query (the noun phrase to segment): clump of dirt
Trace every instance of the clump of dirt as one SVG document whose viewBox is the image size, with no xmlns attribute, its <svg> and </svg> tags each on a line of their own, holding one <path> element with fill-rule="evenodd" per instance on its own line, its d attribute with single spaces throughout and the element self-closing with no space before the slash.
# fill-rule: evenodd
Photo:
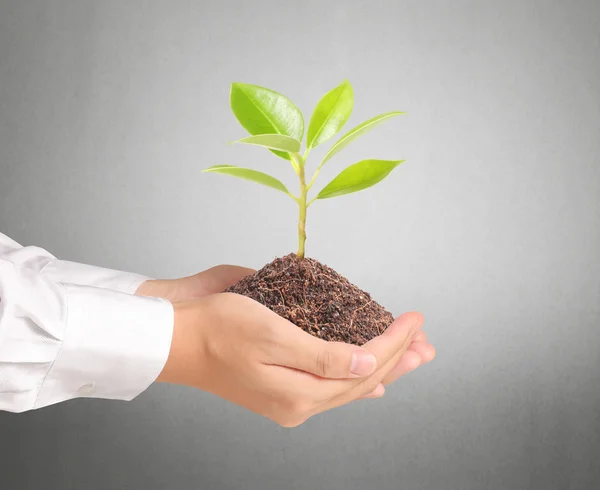
<svg viewBox="0 0 600 490">
<path fill-rule="evenodd" d="M 372 299 L 370 295 L 327 266 L 311 258 L 300 259 L 296 254 L 289 254 L 268 264 L 255 273 L 244 278 L 225 291 L 247 296 L 265 306 L 310 334 L 328 341 L 338 341 L 361 345 L 382 333 L 393 321 L 393 315 Z"/>
</svg>

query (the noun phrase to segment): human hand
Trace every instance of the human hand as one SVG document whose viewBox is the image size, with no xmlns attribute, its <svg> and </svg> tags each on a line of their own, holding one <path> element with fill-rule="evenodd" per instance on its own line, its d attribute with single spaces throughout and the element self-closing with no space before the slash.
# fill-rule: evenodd
<svg viewBox="0 0 600 490">
<path fill-rule="evenodd" d="M 179 301 L 183 301 L 200 298 L 212 294 L 220 293 L 240 280 L 244 277 L 255 272 L 254 269 L 230 265 L 218 265 L 207 270 L 193 275 L 177 279 L 170 279 L 148 280 L 141 284 L 135 294 L 143 296 L 151 296 L 165 298 L 172 302 Z"/>
<path fill-rule="evenodd" d="M 255 269 L 231 265 L 219 265 L 196 274 L 177 279 L 157 280 L 148 280 L 139 287 L 135 294 L 139 295 L 161 297 L 173 302 L 197 299 L 210 295 L 220 293 L 246 276 L 253 273 Z M 433 360 L 435 356 L 435 348 L 427 341 L 427 337 L 424 331 L 419 330 L 405 353 L 372 393 L 364 396 L 364 398 L 375 398 L 383 396 L 386 386 L 419 367 Z"/>
<path fill-rule="evenodd" d="M 422 316 L 417 313 L 408 313 L 398 318 L 383 334 L 362 347 L 319 339 L 308 334 L 262 305 L 246 297 L 234 294 L 222 293 L 182 302 L 175 302 L 175 330 L 169 358 L 158 381 L 187 385 L 212 393 L 264 416 L 286 427 L 296 426 L 315 414 L 372 394 L 392 373 L 418 333 L 422 324 Z"/>
</svg>

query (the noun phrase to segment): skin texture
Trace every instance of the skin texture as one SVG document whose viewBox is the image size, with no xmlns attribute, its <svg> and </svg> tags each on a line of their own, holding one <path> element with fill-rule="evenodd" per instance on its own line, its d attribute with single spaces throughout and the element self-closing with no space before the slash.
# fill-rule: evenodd
<svg viewBox="0 0 600 490">
<path fill-rule="evenodd" d="M 379 398 L 385 394 L 385 386 L 435 357 L 435 350 L 422 330 L 423 318 L 420 313 L 404 313 L 383 334 L 361 347 L 319 339 L 308 334 L 262 305 L 244 296 L 220 292 L 255 270 L 240 267 L 223 265 L 181 279 L 145 281 L 135 294 L 166 298 L 173 304 L 175 315 L 174 333 L 169 358 L 157 381 L 184 385 L 210 392 L 268 418 L 285 427 L 295 427 L 314 415 L 362 398 Z"/>
</svg>

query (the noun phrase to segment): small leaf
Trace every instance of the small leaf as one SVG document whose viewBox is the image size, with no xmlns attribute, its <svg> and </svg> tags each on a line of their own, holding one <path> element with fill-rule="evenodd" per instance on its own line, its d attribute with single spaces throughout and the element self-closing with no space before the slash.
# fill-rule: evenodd
<svg viewBox="0 0 600 490">
<path fill-rule="evenodd" d="M 304 134 L 304 120 L 301 112 L 288 98 L 272 90 L 259 86 L 241 83 L 235 83 L 231 84 L 230 99 L 231 108 L 235 116 L 240 123 L 251 135 L 268 134 L 283 134 L 301 142 Z M 289 155 L 272 149 L 275 154 L 289 160 Z"/>
<path fill-rule="evenodd" d="M 347 133 L 335 143 L 325 156 L 320 165 L 322 166 L 336 154 L 353 141 L 373 128 L 383 122 L 393 117 L 403 114 L 403 112 L 394 111 L 375 116 L 375 117 L 364 122 Z"/>
<path fill-rule="evenodd" d="M 372 186 L 383 180 L 397 166 L 404 160 L 397 161 L 379 160 L 370 159 L 361 161 L 348 167 L 341 172 L 317 195 L 317 199 L 323 199 L 335 197 L 359 191 Z"/>
<path fill-rule="evenodd" d="M 239 140 L 235 143 L 242 143 L 260 146 L 285 152 L 296 153 L 300 151 L 301 143 L 297 140 L 288 136 L 277 134 L 263 134 L 261 135 L 251 136 Z"/>
<path fill-rule="evenodd" d="M 283 183 L 271 176 L 255 170 L 249 169 L 228 165 L 217 165 L 206 169 L 202 172 L 214 172 L 237 177 L 264 185 L 288 194 L 289 192 Z"/>
<path fill-rule="evenodd" d="M 327 93 L 318 103 L 312 115 L 309 125 L 307 135 L 307 148 L 310 149 L 315 147 L 329 139 L 340 131 L 351 115 L 354 103 L 354 98 L 352 86 L 346 79 L 344 82 Z"/>
</svg>

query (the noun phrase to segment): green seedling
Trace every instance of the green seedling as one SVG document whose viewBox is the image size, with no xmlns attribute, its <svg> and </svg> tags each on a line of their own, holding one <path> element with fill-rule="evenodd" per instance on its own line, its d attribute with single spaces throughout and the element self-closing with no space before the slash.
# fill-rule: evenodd
<svg viewBox="0 0 600 490">
<path fill-rule="evenodd" d="M 286 97 L 272 90 L 259 86 L 241 83 L 232 83 L 230 94 L 230 104 L 235 117 L 251 136 L 241 139 L 235 142 L 263 147 L 282 158 L 289 161 L 299 180 L 299 195 L 292 194 L 280 180 L 256 170 L 229 165 L 217 165 L 204 170 L 233 176 L 262 184 L 282 192 L 294 200 L 299 205 L 298 236 L 298 257 L 304 258 L 305 253 L 307 209 L 316 201 L 335 197 L 359 191 L 375 185 L 389 175 L 403 160 L 385 160 L 369 159 L 360 161 L 346 168 L 310 200 L 308 195 L 324 165 L 349 144 L 381 123 L 404 113 L 396 111 L 381 114 L 366 121 L 346 133 L 332 146 L 318 165 L 308 183 L 306 176 L 307 159 L 311 150 L 336 135 L 350 118 L 354 103 L 353 89 L 350 83 L 346 80 L 321 98 L 314 110 L 308 126 L 305 150 L 301 154 L 301 148 L 304 137 L 304 117 L 296 105 Z"/>
</svg>

